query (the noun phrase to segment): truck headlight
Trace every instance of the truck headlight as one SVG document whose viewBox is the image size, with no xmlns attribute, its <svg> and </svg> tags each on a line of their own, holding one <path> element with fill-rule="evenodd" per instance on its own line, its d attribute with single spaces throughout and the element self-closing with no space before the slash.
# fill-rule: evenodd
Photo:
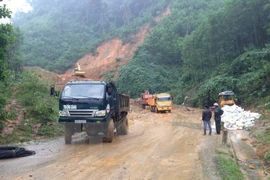
<svg viewBox="0 0 270 180">
<path fill-rule="evenodd" d="M 59 116 L 70 116 L 69 112 L 65 110 L 61 111 L 59 111 Z"/>
<path fill-rule="evenodd" d="M 96 111 L 95 114 L 96 117 L 102 117 L 106 116 L 106 111 L 104 110 L 99 110 L 101 111 Z"/>
</svg>

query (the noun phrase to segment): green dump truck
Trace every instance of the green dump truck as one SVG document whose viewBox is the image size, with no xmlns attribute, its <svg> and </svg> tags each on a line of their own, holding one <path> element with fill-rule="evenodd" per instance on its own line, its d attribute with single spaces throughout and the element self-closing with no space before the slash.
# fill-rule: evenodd
<svg viewBox="0 0 270 180">
<path fill-rule="evenodd" d="M 97 81 L 73 81 L 69 82 L 63 87 L 62 91 L 59 96 L 59 116 L 58 123 L 64 123 L 65 127 L 65 143 L 69 145 L 72 141 L 72 134 L 77 133 L 84 131 L 86 132 L 88 136 L 102 136 L 105 143 L 106 142 L 112 142 L 116 130 L 116 135 L 126 135 L 128 132 L 128 122 L 127 115 L 129 111 L 130 97 L 127 95 L 118 93 L 116 88 L 114 84 L 109 82 Z"/>
</svg>

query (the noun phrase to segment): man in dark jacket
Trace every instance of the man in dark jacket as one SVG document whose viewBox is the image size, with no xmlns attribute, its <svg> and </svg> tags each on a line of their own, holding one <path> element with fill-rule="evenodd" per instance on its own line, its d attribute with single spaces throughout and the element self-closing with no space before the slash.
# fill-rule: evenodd
<svg viewBox="0 0 270 180">
<path fill-rule="evenodd" d="M 222 115 L 224 111 L 219 107 L 218 103 L 214 103 L 215 108 L 214 113 L 214 117 L 216 128 L 216 134 L 218 135 L 220 134 L 221 124 L 221 115 Z"/>
<path fill-rule="evenodd" d="M 211 120 L 210 122 L 212 115 L 211 109 L 210 111 L 208 104 L 207 106 L 206 104 L 205 109 L 202 114 L 202 118 L 204 125 L 204 134 L 202 135 L 206 135 L 206 130 L 208 125 L 209 131 L 209 135 L 211 135 L 212 131 L 211 124 Z"/>
</svg>

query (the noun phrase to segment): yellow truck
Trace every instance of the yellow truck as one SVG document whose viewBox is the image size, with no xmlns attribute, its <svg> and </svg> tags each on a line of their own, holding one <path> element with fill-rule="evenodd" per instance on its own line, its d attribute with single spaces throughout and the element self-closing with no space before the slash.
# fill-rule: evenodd
<svg viewBox="0 0 270 180">
<path fill-rule="evenodd" d="M 150 106 L 150 110 L 156 112 L 156 113 L 161 112 L 167 112 L 165 111 L 171 112 L 172 108 L 172 98 L 170 94 L 166 93 L 162 93 L 160 94 L 154 94 L 152 97 L 148 98 L 148 105 Z"/>
</svg>

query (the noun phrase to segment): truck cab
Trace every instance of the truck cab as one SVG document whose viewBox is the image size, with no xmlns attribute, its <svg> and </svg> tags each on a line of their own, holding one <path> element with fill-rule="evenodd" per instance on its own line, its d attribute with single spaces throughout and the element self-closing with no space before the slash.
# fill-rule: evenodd
<svg viewBox="0 0 270 180">
<path fill-rule="evenodd" d="M 223 91 L 225 92 L 220 92 L 218 98 L 219 96 L 219 100 L 218 102 L 220 107 L 223 107 L 225 105 L 230 105 L 230 106 L 235 104 L 235 102 L 233 98 L 234 94 L 234 92 L 230 91 Z"/>
<path fill-rule="evenodd" d="M 148 103 L 151 108 L 151 111 L 154 111 L 158 113 L 159 112 L 167 112 L 165 111 L 171 112 L 172 108 L 172 98 L 170 94 L 166 93 L 159 93 L 161 94 L 156 94 L 152 96 L 152 97 L 148 99 Z"/>
</svg>

